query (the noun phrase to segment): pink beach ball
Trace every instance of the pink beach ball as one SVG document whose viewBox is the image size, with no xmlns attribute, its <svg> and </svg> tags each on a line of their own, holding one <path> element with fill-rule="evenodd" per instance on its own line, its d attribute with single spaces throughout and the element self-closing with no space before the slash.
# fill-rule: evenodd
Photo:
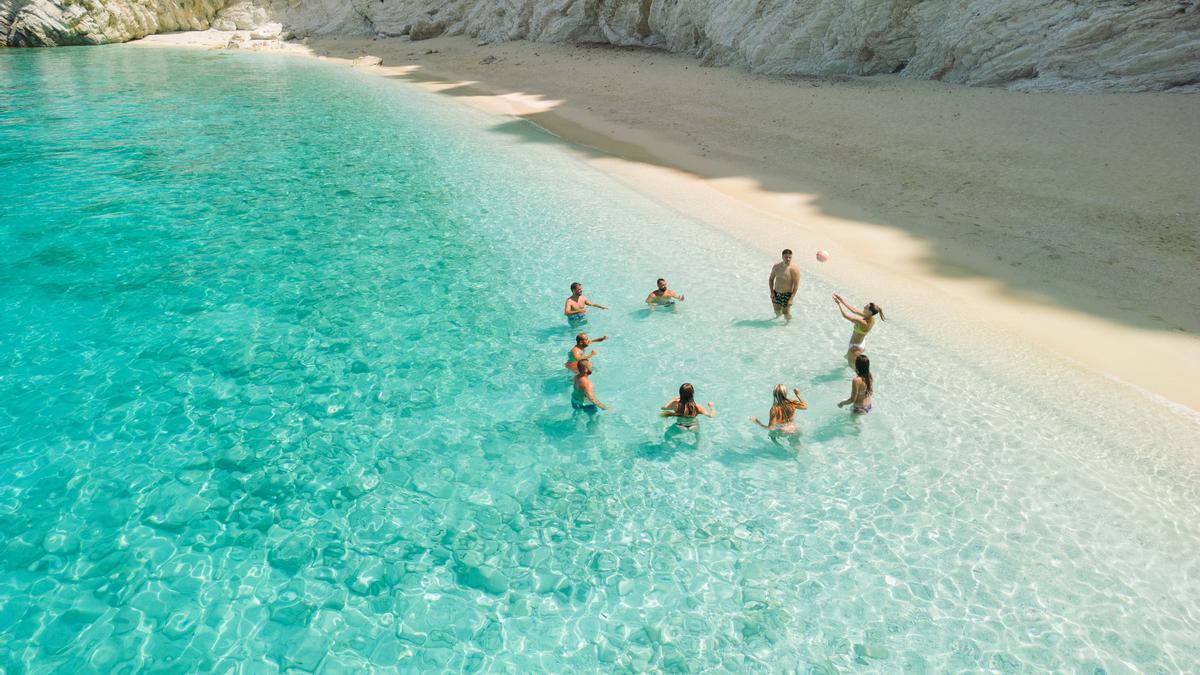
<svg viewBox="0 0 1200 675">
<path fill-rule="evenodd" d="M 816 257 L 817 261 L 822 262 L 826 262 L 830 257 L 828 252 L 824 250 L 818 250 L 816 253 Z"/>
</svg>

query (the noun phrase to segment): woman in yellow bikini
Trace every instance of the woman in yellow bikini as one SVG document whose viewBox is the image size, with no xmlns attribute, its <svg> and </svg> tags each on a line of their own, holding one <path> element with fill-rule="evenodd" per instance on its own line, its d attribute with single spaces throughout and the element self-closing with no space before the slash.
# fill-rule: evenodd
<svg viewBox="0 0 1200 675">
<path fill-rule="evenodd" d="M 866 336 L 874 327 L 876 315 L 885 320 L 882 308 L 874 302 L 869 302 L 861 311 L 851 306 L 839 294 L 834 293 L 833 298 L 843 317 L 854 325 L 845 357 L 849 366 L 854 367 L 856 358 L 865 352 L 864 344 Z"/>
</svg>

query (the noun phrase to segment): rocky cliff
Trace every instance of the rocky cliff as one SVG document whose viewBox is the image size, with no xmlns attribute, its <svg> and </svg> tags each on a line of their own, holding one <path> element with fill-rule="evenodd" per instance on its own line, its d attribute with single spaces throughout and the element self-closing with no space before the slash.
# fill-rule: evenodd
<svg viewBox="0 0 1200 675">
<path fill-rule="evenodd" d="M 417 40 L 444 34 L 469 36 L 486 41 L 512 40 L 594 42 L 665 49 L 692 54 L 708 65 L 735 65 L 765 74 L 860 75 L 895 73 L 914 78 L 1028 89 L 1200 91 L 1200 0 L 266 0 L 254 6 L 243 1 L 217 15 L 226 0 L 0 0 L 0 41 L 19 46 L 121 41 L 160 31 L 214 27 L 227 29 L 249 23 L 279 22 L 294 35 L 333 33 L 403 36 Z"/>
<path fill-rule="evenodd" d="M 0 0 L 0 44 L 11 46 L 49 46 L 122 42 L 159 32 L 208 29 L 211 19 L 227 4 L 224 0 Z"/>
</svg>

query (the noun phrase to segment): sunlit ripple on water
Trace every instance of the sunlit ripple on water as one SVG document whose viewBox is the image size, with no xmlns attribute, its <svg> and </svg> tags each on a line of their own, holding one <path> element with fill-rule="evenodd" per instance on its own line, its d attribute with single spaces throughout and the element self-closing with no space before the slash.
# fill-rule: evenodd
<svg viewBox="0 0 1200 675">
<path fill-rule="evenodd" d="M 765 260 L 724 236 L 646 202 L 561 154 L 534 133 L 496 133 L 491 120 L 329 66 L 274 58 L 102 48 L 0 54 L 0 422 L 0 669 L 12 672 L 244 669 L 581 670 L 1190 671 L 1199 667 L 1198 469 L 1187 440 L 1162 431 L 1169 421 L 1055 408 L 1055 395 L 1027 382 L 1003 383 L 920 340 L 900 315 L 870 336 L 880 386 L 874 414 L 856 419 L 834 408 L 849 386 L 839 361 L 848 332 L 832 312 L 828 287 L 807 271 L 796 326 L 761 328 Z M 558 313 L 569 282 L 579 279 L 612 311 L 594 315 L 589 331 L 613 335 L 596 360 L 598 393 L 615 408 L 594 420 L 571 414 L 562 364 L 571 338 Z M 654 410 L 685 379 L 722 410 L 696 443 L 666 439 Z M 811 403 L 797 447 L 773 445 L 744 418 L 764 414 L 775 381 L 800 385 Z M 660 274 L 689 295 L 677 311 L 648 314 L 638 304 Z"/>
</svg>

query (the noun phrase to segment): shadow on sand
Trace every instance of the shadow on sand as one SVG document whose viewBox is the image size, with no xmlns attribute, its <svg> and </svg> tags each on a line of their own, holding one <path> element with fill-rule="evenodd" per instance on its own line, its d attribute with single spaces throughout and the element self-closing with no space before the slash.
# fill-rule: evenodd
<svg viewBox="0 0 1200 675">
<path fill-rule="evenodd" d="M 742 165 L 734 172 L 724 164 L 686 155 L 669 161 L 649 149 L 579 123 L 552 109 L 522 114 L 491 129 L 523 142 L 562 145 L 592 157 L 619 157 L 626 160 L 681 171 L 702 179 L 748 178 L 762 191 L 783 195 L 812 194 L 809 204 L 827 216 L 895 228 L 922 242 L 928 251 L 920 261 L 930 274 L 944 278 L 989 280 L 1013 298 L 1034 298 L 1116 323 L 1155 331 L 1200 333 L 1200 312 L 1165 313 L 1155 307 L 1194 307 L 1199 288 L 1194 280 L 1164 287 L 1153 274 L 1128 277 L 1134 281 L 1122 300 L 1094 290 L 1105 287 L 1115 263 L 1125 254 L 1121 249 L 1086 251 L 1096 264 L 1074 266 L 1068 283 L 1056 283 L 1062 268 L 1053 264 L 1070 242 L 1042 246 L 1041 261 L 974 255 L 986 241 L 975 235 L 1008 236 L 1014 218 L 1036 218 L 1037 211 L 998 216 L 991 212 L 1007 212 L 992 203 L 997 199 L 1018 199 L 1019 194 L 980 195 L 970 190 L 914 194 L 908 177 L 937 170 L 913 161 L 873 177 L 872 189 L 849 190 L 834 197 L 816 173 L 805 174 L 803 165 L 786 174 Z M 386 65 L 408 68 L 407 72 L 386 76 L 393 79 L 437 86 L 437 94 L 450 97 L 469 97 L 519 95 L 561 101 L 556 107 L 573 104 L 563 91 L 540 90 L 533 68 L 526 87 L 493 89 L 471 82 L 441 77 L 429 69 L 459 67 L 441 61 L 427 45 L 412 45 L 410 54 Z M 788 86 L 859 88 L 869 86 L 866 79 L 754 75 L 758 78 L 771 77 Z M 319 56 L 353 59 L 365 53 L 359 48 L 343 46 L 334 41 L 313 40 L 308 46 Z M 902 208 L 873 196 L 887 193 L 935 202 L 939 208 L 931 218 L 926 208 Z M 817 156 L 834 149 L 820 141 L 797 137 L 787 151 L 800 156 Z M 580 44 L 573 49 L 603 57 L 604 53 L 644 50 L 649 57 L 659 51 L 602 44 Z M 985 176 L 944 176 L 940 172 L 935 177 L 966 185 L 991 185 Z M 1130 216 L 1119 209 L 1096 206 L 1094 217 L 1118 221 Z M 1151 306 L 1139 307 L 1134 298 L 1153 295 L 1163 301 Z M 1066 175 L 1076 166 L 1067 158 L 1052 166 Z M 991 213 L 976 203 L 980 197 L 990 199 Z M 388 46 L 399 48 L 407 44 L 399 39 Z M 1046 272 L 1030 273 L 1039 266 Z"/>
</svg>

